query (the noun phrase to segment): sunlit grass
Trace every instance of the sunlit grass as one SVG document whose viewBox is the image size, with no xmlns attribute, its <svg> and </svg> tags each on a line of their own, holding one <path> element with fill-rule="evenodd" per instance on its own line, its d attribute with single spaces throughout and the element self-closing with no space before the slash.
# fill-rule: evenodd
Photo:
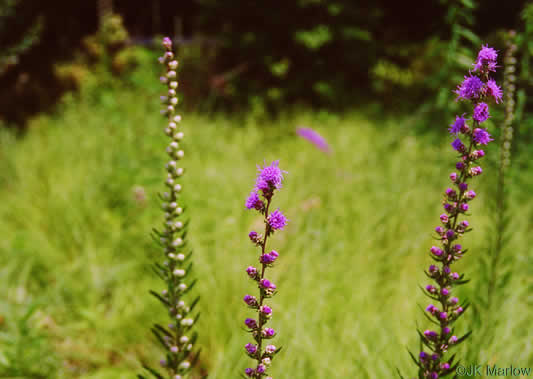
<svg viewBox="0 0 533 379">
<path fill-rule="evenodd" d="M 407 123 L 392 120 L 378 123 L 357 114 L 330 117 L 302 111 L 275 121 L 255 117 L 228 118 L 185 114 L 183 125 L 186 136 L 183 192 L 191 217 L 190 238 L 195 251 L 196 293 L 201 294 L 200 342 L 203 346 L 202 362 L 213 379 L 234 378 L 251 360 L 245 357 L 243 346 L 248 341 L 242 320 L 250 315 L 241 298 L 254 290 L 243 269 L 256 262 L 256 252 L 246 237 L 250 229 L 261 225 L 260 216 L 244 210 L 244 201 L 255 179 L 255 164 L 276 159 L 289 174 L 276 202 L 290 219 L 287 231 L 274 237 L 271 246 L 280 252 L 279 265 L 271 272 L 280 292 L 273 300 L 276 312 L 271 325 L 279 332 L 274 344 L 285 347 L 270 371 L 275 378 L 393 378 L 396 367 L 408 375 L 414 371 L 405 347 L 417 350 L 416 322 L 426 325 L 416 306 L 426 302 L 417 285 L 425 282 L 422 269 L 430 263 L 426 251 L 432 245 L 431 233 L 441 212 L 440 194 L 445 188 L 454 157 L 445 138 L 437 146 L 431 136 L 415 136 Z M 37 304 L 30 324 L 46 337 L 47 345 L 54 353 L 58 378 L 129 378 L 140 369 L 139 358 L 154 363 L 161 358 L 148 329 L 152 321 L 164 321 L 164 309 L 148 295 L 148 289 L 159 289 L 160 283 L 151 272 L 148 264 L 160 254 L 149 238 L 150 229 L 162 222 L 156 194 L 163 189 L 165 136 L 154 95 L 140 91 L 111 91 L 99 99 L 70 100 L 57 115 L 35 119 L 27 136 L 18 141 L 3 131 L 0 144 L 0 254 L 3 258 L 0 267 L 0 315 L 5 318 L 2 331 L 9 337 L 20 312 L 31 304 Z M 514 272 L 501 301 L 491 342 L 464 343 L 470 354 L 497 364 L 533 365 L 531 289 L 531 259 L 533 200 L 526 195 L 532 190 L 523 186 L 512 187 L 514 224 L 505 262 Z M 480 276 L 476 257 L 486 252 L 491 222 L 487 201 L 492 192 L 494 169 L 489 166 L 475 187 L 479 197 L 473 204 L 471 221 L 475 229 L 464 241 L 471 251 L 460 265 L 474 281 L 460 291 L 475 303 Z M 295 134 L 296 126 L 312 126 L 326 138 L 335 152 L 329 157 Z M 461 325 L 466 332 L 470 318 L 470 309 Z"/>
</svg>

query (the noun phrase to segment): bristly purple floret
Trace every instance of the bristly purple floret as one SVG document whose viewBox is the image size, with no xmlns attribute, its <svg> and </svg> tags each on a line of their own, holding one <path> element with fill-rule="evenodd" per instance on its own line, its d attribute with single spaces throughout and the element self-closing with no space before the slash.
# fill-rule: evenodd
<svg viewBox="0 0 533 379">
<path fill-rule="evenodd" d="M 451 134 L 457 134 L 464 130 L 466 127 L 464 115 L 462 116 L 456 116 L 456 121 L 452 124 L 451 124 L 449 129 L 448 129 Z"/>
<path fill-rule="evenodd" d="M 494 72 L 497 66 L 496 65 L 497 55 L 498 57 L 497 51 L 494 49 L 487 46 L 489 45 L 484 45 L 479 52 L 477 59 L 474 65 L 474 71 L 492 71 Z"/>
<path fill-rule="evenodd" d="M 286 225 L 288 220 L 286 218 L 281 212 L 277 209 L 269 215 L 268 219 L 268 223 L 272 229 L 279 230 L 283 229 Z"/>
<path fill-rule="evenodd" d="M 272 162 L 270 166 L 266 166 L 266 165 L 262 168 L 258 166 L 258 170 L 259 172 L 256 184 L 256 188 L 262 190 L 266 189 L 264 185 L 268 185 L 271 188 L 279 189 L 282 187 L 283 173 L 287 172 L 282 170 L 278 167 L 279 161 L 277 160 Z"/>
<path fill-rule="evenodd" d="M 495 80 L 491 79 L 489 79 L 486 84 L 486 94 L 493 97 L 497 105 L 498 104 L 499 104 L 502 99 L 502 95 L 503 95 L 501 88 L 496 84 Z"/>
<path fill-rule="evenodd" d="M 454 92 L 458 95 L 457 100 L 462 99 L 468 100 L 475 99 L 479 98 L 482 92 L 484 85 L 483 81 L 479 77 L 470 75 L 472 76 L 467 77 L 465 76 L 463 81 Z"/>
<path fill-rule="evenodd" d="M 482 128 L 476 128 L 473 132 L 473 139 L 476 144 L 486 145 L 493 140 L 487 130 Z"/>
<path fill-rule="evenodd" d="M 262 200 L 258 196 L 257 192 L 252 191 L 246 201 L 245 205 L 247 209 L 254 209 L 261 210 L 264 208 L 264 204 Z"/>
<path fill-rule="evenodd" d="M 459 152 L 461 152 L 465 150 L 465 146 L 460 139 L 455 139 L 451 144 L 454 149 Z"/>
<path fill-rule="evenodd" d="M 479 123 L 481 123 L 485 121 L 489 118 L 489 109 L 487 104 L 483 102 L 481 102 L 474 108 L 473 117 L 473 119 Z"/>
</svg>

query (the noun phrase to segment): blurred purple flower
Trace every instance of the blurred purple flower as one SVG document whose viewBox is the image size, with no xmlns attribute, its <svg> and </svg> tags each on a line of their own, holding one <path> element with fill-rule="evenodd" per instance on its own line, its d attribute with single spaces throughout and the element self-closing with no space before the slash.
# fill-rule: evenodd
<svg viewBox="0 0 533 379">
<path fill-rule="evenodd" d="M 329 145 L 323 137 L 318 133 L 312 129 L 307 127 L 299 127 L 297 130 L 297 134 L 307 140 L 313 144 L 319 149 L 330 155 L 332 151 Z"/>
</svg>

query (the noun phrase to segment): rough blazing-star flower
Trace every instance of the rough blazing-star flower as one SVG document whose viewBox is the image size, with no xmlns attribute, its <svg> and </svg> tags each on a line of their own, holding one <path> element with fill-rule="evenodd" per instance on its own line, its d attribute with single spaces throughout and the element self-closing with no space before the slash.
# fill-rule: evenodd
<svg viewBox="0 0 533 379">
<path fill-rule="evenodd" d="M 463 116 L 456 116 L 456 121 L 452 124 L 451 124 L 449 129 L 448 129 L 451 134 L 457 134 L 461 132 L 467 128 L 465 121 L 467 121 L 466 120 L 463 113 Z"/>
<path fill-rule="evenodd" d="M 302 137 L 311 142 L 321 150 L 327 153 L 331 153 L 331 148 L 323 137 L 318 133 L 312 129 L 307 127 L 299 127 L 297 130 L 297 134 Z"/>
<path fill-rule="evenodd" d="M 460 139 L 455 139 L 451 144 L 453 148 L 459 152 L 461 152 L 465 150 L 465 146 Z"/>
<path fill-rule="evenodd" d="M 496 67 L 496 62 L 498 54 L 496 50 L 492 48 L 488 47 L 488 45 L 484 45 L 479 52 L 477 59 L 474 65 L 474 71 L 478 71 L 483 72 L 485 67 L 487 71 L 495 71 Z"/>
<path fill-rule="evenodd" d="M 475 99 L 479 98 L 482 93 L 483 88 L 484 84 L 481 79 L 476 76 L 472 76 L 467 77 L 465 76 L 463 81 L 454 92 L 458 95 L 458 99 L 463 99 L 468 100 Z"/>
<path fill-rule="evenodd" d="M 268 223 L 272 229 L 279 230 L 283 229 L 286 225 L 287 224 L 287 220 L 285 216 L 277 209 L 269 215 L 268 219 Z"/>
<path fill-rule="evenodd" d="M 473 119 L 479 123 L 481 123 L 485 121 L 489 118 L 489 109 L 487 104 L 483 102 L 481 102 L 474 108 L 473 117 Z"/>
<path fill-rule="evenodd" d="M 282 185 L 283 177 L 283 173 L 286 173 L 286 171 L 282 171 L 279 167 L 279 160 L 271 162 L 271 165 L 267 166 L 266 165 L 262 168 L 258 166 L 259 173 L 257 179 L 257 187 L 264 187 L 265 183 L 271 187 L 276 189 L 280 189 Z M 263 190 L 265 188 L 258 188 Z"/>
<path fill-rule="evenodd" d="M 473 139 L 476 144 L 479 144 L 486 145 L 493 140 L 487 130 L 482 128 L 476 128 L 473 133 Z"/>
<path fill-rule="evenodd" d="M 486 94 L 493 97 L 497 105 L 498 104 L 499 104 L 502 98 L 503 93 L 500 87 L 496 84 L 495 80 L 491 79 L 489 79 L 486 84 Z"/>
<path fill-rule="evenodd" d="M 254 209 L 261 210 L 264 208 L 264 204 L 262 200 L 260 199 L 258 194 L 254 191 L 252 191 L 246 201 L 245 205 L 247 209 Z"/>
</svg>

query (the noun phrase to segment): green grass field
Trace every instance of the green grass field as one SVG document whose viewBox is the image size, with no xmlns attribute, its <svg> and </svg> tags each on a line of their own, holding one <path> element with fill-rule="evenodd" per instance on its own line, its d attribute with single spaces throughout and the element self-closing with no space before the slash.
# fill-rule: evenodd
<svg viewBox="0 0 533 379">
<path fill-rule="evenodd" d="M 273 378 L 393 378 L 397 367 L 408 377 L 416 373 L 405 348 L 418 352 L 417 321 L 423 330 L 428 326 L 417 306 L 428 305 L 418 286 L 426 283 L 422 270 L 431 263 L 427 254 L 441 209 L 440 200 L 455 159 L 443 120 L 442 134 L 415 135 L 408 120 L 373 121 L 358 113 L 338 116 L 300 111 L 273 121 L 260 117 L 211 117 L 184 113 L 185 150 L 183 192 L 191 221 L 189 235 L 195 254 L 196 294 L 201 295 L 200 341 L 203 351 L 201 362 L 212 379 L 235 378 L 250 362 L 242 348 L 249 340 L 242 320 L 251 315 L 241 297 L 256 290 L 243 271 L 257 260 L 257 252 L 246 238 L 249 230 L 261 226 L 260 216 L 244 209 L 244 200 L 254 184 L 256 164 L 277 159 L 288 173 L 283 190 L 276 196 L 274 206 L 282 208 L 291 221 L 284 232 L 276 234 L 271 245 L 281 256 L 271 275 L 280 292 L 272 301 L 275 312 L 271 325 L 279 332 L 274 343 L 285 348 L 272 365 Z M 151 289 L 162 290 L 162 285 L 148 267 L 163 255 L 149 238 L 150 229 L 163 223 L 156 194 L 163 189 L 166 138 L 154 91 L 117 89 L 92 97 L 69 98 L 56 114 L 33 119 L 27 136 L 17 139 L 7 132 L 0 133 L 0 317 L 0 368 L 6 377 L 49 378 L 131 378 L 141 370 L 139 359 L 156 365 L 161 353 L 148 330 L 152 322 L 165 321 L 165 310 L 147 293 Z M 465 362 L 533 367 L 533 311 L 532 284 L 533 206 L 531 173 L 515 172 L 508 187 L 509 233 L 500 268 L 513 274 L 496 291 L 494 308 L 489 312 L 481 305 L 486 295 L 486 275 L 481 264 L 493 240 L 496 165 L 484 162 L 484 174 L 472 184 L 478 195 L 469 218 L 475 230 L 462 241 L 471 251 L 457 266 L 473 280 L 458 290 L 460 298 L 468 297 L 474 305 L 459 323 L 462 332 L 474 328 L 474 336 L 459 349 Z M 328 157 L 293 132 L 298 125 L 311 126 L 324 135 L 335 152 Z M 487 155 L 498 157 L 498 145 L 493 143 Z"/>
</svg>

